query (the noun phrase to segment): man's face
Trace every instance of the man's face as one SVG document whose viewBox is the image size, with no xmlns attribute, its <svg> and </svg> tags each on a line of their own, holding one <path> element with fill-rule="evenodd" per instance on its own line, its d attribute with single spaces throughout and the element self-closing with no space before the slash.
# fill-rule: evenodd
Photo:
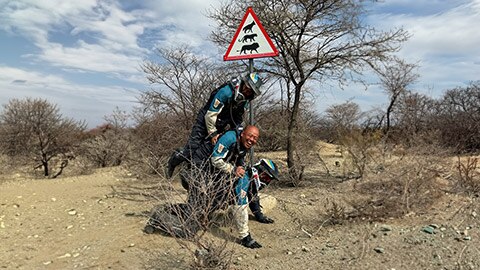
<svg viewBox="0 0 480 270">
<path fill-rule="evenodd" d="M 259 137 L 259 131 L 256 127 L 250 126 L 249 126 L 241 133 L 240 138 L 241 142 L 246 149 L 249 149 L 256 144 Z"/>
<path fill-rule="evenodd" d="M 249 99 L 254 96 L 254 91 L 249 87 L 247 83 L 244 83 L 242 87 L 241 92 L 244 96 L 245 98 Z"/>
</svg>

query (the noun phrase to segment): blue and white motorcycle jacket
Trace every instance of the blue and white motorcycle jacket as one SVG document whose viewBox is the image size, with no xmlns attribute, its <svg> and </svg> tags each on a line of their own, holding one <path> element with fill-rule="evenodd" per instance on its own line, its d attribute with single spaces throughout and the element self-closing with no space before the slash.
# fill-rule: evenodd
<svg viewBox="0 0 480 270">
<path fill-rule="evenodd" d="M 228 174 L 233 175 L 236 166 L 241 166 L 246 167 L 245 162 L 245 156 L 248 150 L 244 148 L 238 140 L 237 130 L 230 130 L 220 137 L 214 148 L 211 158 L 211 164 L 217 169 Z M 235 193 L 235 200 L 237 205 L 244 205 L 248 204 L 253 214 L 261 211 L 259 200 L 257 196 L 259 190 L 263 187 L 259 179 L 258 172 L 253 166 L 251 169 L 248 169 L 244 176 L 236 180 L 234 189 Z"/>
<path fill-rule="evenodd" d="M 228 82 L 211 93 L 209 100 L 198 116 L 205 119 L 197 119 L 205 121 L 205 125 L 207 129 L 208 136 L 212 137 L 219 133 L 222 133 L 226 128 L 230 124 L 230 128 L 234 128 L 242 123 L 244 111 L 248 108 L 249 101 L 244 99 L 239 99 L 238 95 L 241 85 L 241 80 L 237 78 Z"/>
<path fill-rule="evenodd" d="M 229 130 L 220 137 L 217 142 L 213 149 L 211 156 L 211 164 L 217 169 L 225 173 L 229 174 L 233 174 L 236 167 L 241 166 L 245 167 L 245 157 L 247 153 L 247 150 L 238 140 L 239 135 L 237 130 Z"/>
</svg>

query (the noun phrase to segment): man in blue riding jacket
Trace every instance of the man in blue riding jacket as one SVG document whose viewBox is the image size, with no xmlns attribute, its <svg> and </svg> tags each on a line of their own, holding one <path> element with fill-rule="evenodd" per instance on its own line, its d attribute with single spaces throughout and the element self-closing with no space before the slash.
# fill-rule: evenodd
<svg viewBox="0 0 480 270">
<path fill-rule="evenodd" d="M 262 79 L 255 73 L 250 73 L 245 76 L 233 79 L 218 88 L 212 92 L 207 103 L 198 113 L 196 121 L 193 126 L 190 136 L 185 146 L 181 149 L 175 150 L 168 161 L 166 174 L 168 178 L 172 176 L 176 166 L 187 160 L 191 160 L 193 153 L 206 141 L 210 141 L 211 145 L 215 145 L 220 135 L 229 128 L 234 129 L 242 123 L 244 113 L 249 101 L 260 95 L 260 87 L 263 83 Z"/>
<path fill-rule="evenodd" d="M 273 223 L 273 220 L 263 215 L 260 209 L 260 204 L 258 192 L 269 184 L 271 180 L 278 179 L 278 169 L 276 165 L 272 160 L 266 159 L 261 159 L 258 163 L 254 164 L 244 177 L 238 179 L 234 185 L 235 191 L 235 204 L 230 207 L 234 211 L 235 217 L 235 221 L 241 241 L 240 243 L 245 246 L 251 248 L 259 248 L 262 246 L 252 238 L 249 232 L 248 223 L 248 215 L 247 204 L 255 215 L 256 219 L 263 223 Z M 263 221 L 256 216 L 259 214 L 263 217 Z"/>
<path fill-rule="evenodd" d="M 212 165 L 214 178 L 214 188 L 210 192 L 215 201 L 212 211 L 223 207 L 231 203 L 232 199 L 236 202 L 231 206 L 234 211 L 236 224 L 241 244 L 249 248 L 258 248 L 262 246 L 254 240 L 253 240 L 249 232 L 247 202 L 255 216 L 257 220 L 263 223 L 273 223 L 273 220 L 265 216 L 261 211 L 260 203 L 257 194 L 260 187 L 260 183 L 257 178 L 257 186 L 253 185 L 255 177 L 259 178 L 258 169 L 254 168 L 247 172 L 245 164 L 245 156 L 250 148 L 256 144 L 259 137 L 259 131 L 257 127 L 250 125 L 241 131 L 235 130 L 228 131 L 219 138 L 210 155 L 206 151 L 202 152 L 200 147 L 193 156 L 193 163 L 197 166 L 204 166 L 205 162 L 205 157 L 210 157 L 210 164 Z M 270 174 L 270 179 L 275 179 L 278 175 L 278 169 L 275 174 Z M 270 162 L 269 164 L 276 170 L 274 163 Z M 260 174 L 266 179 L 264 173 Z M 262 163 L 263 169 L 266 165 Z"/>
</svg>

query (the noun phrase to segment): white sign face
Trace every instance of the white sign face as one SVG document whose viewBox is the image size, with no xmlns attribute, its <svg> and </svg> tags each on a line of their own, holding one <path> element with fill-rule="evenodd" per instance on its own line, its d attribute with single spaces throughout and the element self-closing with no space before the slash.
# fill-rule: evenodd
<svg viewBox="0 0 480 270">
<path fill-rule="evenodd" d="M 264 29 L 251 7 L 249 7 L 239 27 L 236 32 L 224 57 L 224 61 L 230 60 L 234 60 L 256 58 L 276 56 L 278 55 L 278 51 Z"/>
</svg>

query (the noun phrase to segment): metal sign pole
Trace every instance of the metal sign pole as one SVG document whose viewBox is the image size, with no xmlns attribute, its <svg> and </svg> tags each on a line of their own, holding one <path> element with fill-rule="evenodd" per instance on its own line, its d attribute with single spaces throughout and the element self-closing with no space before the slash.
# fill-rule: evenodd
<svg viewBox="0 0 480 270">
<path fill-rule="evenodd" d="M 249 106 L 249 124 L 252 125 L 254 124 L 254 118 L 253 120 L 254 115 L 253 108 L 253 100 L 251 100 Z M 254 162 L 254 147 L 252 146 L 250 150 L 250 165 L 253 166 Z M 249 73 L 252 73 L 253 71 L 253 58 L 250 58 L 249 61 Z"/>
<path fill-rule="evenodd" d="M 252 7 L 248 7 L 246 12 L 239 26 L 236 31 L 232 40 L 223 58 L 224 61 L 237 60 L 244 60 L 249 59 L 249 68 L 248 66 L 249 74 L 253 72 L 253 58 L 270 57 L 274 57 L 279 55 L 279 52 L 268 35 L 257 16 L 253 11 Z M 253 101 L 250 101 L 249 108 L 249 125 L 253 125 L 254 123 Z M 254 162 L 254 150 L 252 146 L 250 150 L 250 162 L 252 166 Z"/>
</svg>

